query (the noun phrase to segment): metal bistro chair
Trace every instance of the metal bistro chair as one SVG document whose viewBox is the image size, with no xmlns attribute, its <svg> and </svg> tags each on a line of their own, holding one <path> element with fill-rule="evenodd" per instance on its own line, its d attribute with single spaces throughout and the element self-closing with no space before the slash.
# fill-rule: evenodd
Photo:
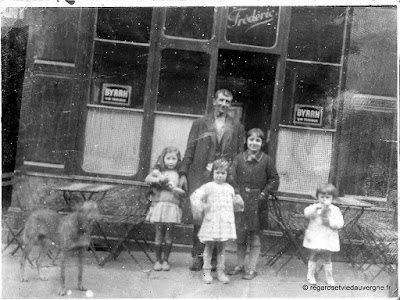
<svg viewBox="0 0 400 300">
<path fill-rule="evenodd" d="M 359 253 L 357 265 L 359 270 L 365 274 L 369 270 L 372 276 L 371 281 L 374 281 L 383 271 L 390 275 L 395 272 L 397 272 L 398 256 L 398 233 L 389 224 L 370 218 L 358 222 L 357 226 L 362 236 L 365 246 L 362 253 Z M 374 275 L 372 272 L 372 265 L 376 265 L 379 269 Z"/>
<path fill-rule="evenodd" d="M 103 215 L 99 221 L 99 223 L 106 226 L 117 238 L 117 242 L 112 246 L 110 246 L 110 254 L 98 265 L 103 266 L 108 262 L 112 260 L 116 260 L 124 249 L 139 266 L 143 270 L 141 265 L 127 245 L 128 241 L 134 240 L 136 244 L 152 264 L 153 262 L 147 251 L 153 252 L 140 228 L 140 226 L 144 223 L 149 207 L 148 196 L 145 197 L 140 197 L 139 201 L 133 206 L 128 209 L 126 214 L 119 216 L 113 216 Z M 107 239 L 101 225 L 99 228 L 104 239 L 105 238 L 104 242 L 108 245 L 112 245 Z"/>
<path fill-rule="evenodd" d="M 2 253 L 3 253 L 15 242 L 16 246 L 15 247 L 9 254 L 13 257 L 20 249 L 22 252 L 23 248 L 22 236 L 24 229 L 25 225 L 20 228 L 14 228 L 15 222 L 10 222 L 7 218 L 4 222 L 8 229 L 9 235 L 11 235 L 11 239 L 9 238 L 8 238 L 6 246 L 2 249 Z M 46 253 L 49 258 L 52 262 L 54 265 L 55 261 L 58 257 L 59 253 L 58 249 L 56 250 L 54 254 L 51 249 L 48 249 L 47 253 Z M 25 222 L 30 213 L 30 212 L 26 211 L 22 211 L 22 223 L 25 224 Z M 27 257 L 28 262 L 33 266 L 35 266 L 34 265 L 29 257 Z M 12 224 L 14 225 L 10 225 L 10 223 Z"/>
<path fill-rule="evenodd" d="M 299 242 L 304 235 L 305 230 L 307 226 L 307 221 L 302 215 L 290 213 L 284 215 L 282 214 L 280 201 L 274 193 L 270 197 L 270 201 L 269 217 L 277 223 L 282 233 L 281 241 L 272 246 L 266 251 L 271 251 L 275 254 L 267 261 L 267 265 L 271 266 L 280 258 L 285 254 L 289 254 L 289 258 L 283 263 L 281 265 L 276 272 L 277 275 L 283 267 L 289 263 L 292 259 L 296 257 L 301 260 L 305 264 L 307 264 L 307 259 L 303 251 L 301 243 Z"/>
<path fill-rule="evenodd" d="M 363 209 L 358 209 L 347 206 L 342 212 L 344 221 L 344 225 L 339 234 L 341 249 L 341 254 L 342 252 L 354 268 L 355 267 L 357 258 L 360 253 L 360 249 L 363 248 L 361 234 L 358 227 L 356 225 L 358 221 L 363 213 Z"/>
<path fill-rule="evenodd" d="M 2 253 L 4 253 L 8 247 L 9 248 L 15 242 L 16 246 L 10 253 L 11 256 L 14 256 L 17 251 L 23 248 L 22 239 L 21 235 L 24 229 L 23 227 L 21 228 L 12 228 L 12 227 L 6 219 L 4 222 L 8 229 L 9 235 L 11 235 L 11 239 L 9 238 L 8 238 L 6 246 L 2 249 Z M 33 265 L 32 261 L 31 261 L 28 256 L 28 261 L 33 267 Z"/>
</svg>

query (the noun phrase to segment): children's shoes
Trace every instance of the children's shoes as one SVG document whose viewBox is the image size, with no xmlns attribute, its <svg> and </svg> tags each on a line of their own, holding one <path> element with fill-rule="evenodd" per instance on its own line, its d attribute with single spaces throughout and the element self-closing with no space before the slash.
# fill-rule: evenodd
<svg viewBox="0 0 400 300">
<path fill-rule="evenodd" d="M 225 284 L 229 283 L 230 280 L 229 279 L 225 274 L 226 273 L 222 270 L 217 270 L 218 278 L 219 281 Z"/>
<path fill-rule="evenodd" d="M 162 265 L 162 270 L 165 271 L 169 271 L 170 270 L 170 266 L 168 262 L 166 261 L 164 261 Z"/>
<path fill-rule="evenodd" d="M 325 275 L 327 283 L 330 286 L 335 286 L 335 281 L 333 280 L 332 271 L 332 263 L 327 263 L 329 264 L 324 264 Z"/>
<path fill-rule="evenodd" d="M 307 279 L 308 283 L 312 285 L 316 285 L 317 283 L 315 278 L 316 266 L 316 262 L 310 261 L 308 261 L 308 268 Z"/>
<path fill-rule="evenodd" d="M 207 284 L 208 284 L 212 283 L 213 279 L 211 274 L 211 270 L 207 269 L 208 270 L 204 270 L 203 277 L 203 281 Z"/>
<path fill-rule="evenodd" d="M 157 271 L 161 271 L 163 268 L 163 264 L 162 266 L 161 262 L 157 261 L 153 267 L 153 270 Z"/>
</svg>

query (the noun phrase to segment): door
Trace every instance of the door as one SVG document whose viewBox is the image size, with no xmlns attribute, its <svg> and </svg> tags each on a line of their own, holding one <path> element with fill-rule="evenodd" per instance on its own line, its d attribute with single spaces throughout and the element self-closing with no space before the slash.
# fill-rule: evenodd
<svg viewBox="0 0 400 300">
<path fill-rule="evenodd" d="M 220 88 L 226 88 L 232 91 L 234 95 L 233 106 L 232 104 L 231 115 L 239 119 L 245 127 L 246 131 L 255 128 L 259 128 L 263 130 L 267 137 L 267 143 L 263 146 L 263 150 L 267 153 L 271 123 L 276 68 L 278 56 L 273 54 L 252 52 L 240 50 L 232 50 L 220 49 L 218 58 L 218 62 L 216 82 L 216 91 Z"/>
</svg>

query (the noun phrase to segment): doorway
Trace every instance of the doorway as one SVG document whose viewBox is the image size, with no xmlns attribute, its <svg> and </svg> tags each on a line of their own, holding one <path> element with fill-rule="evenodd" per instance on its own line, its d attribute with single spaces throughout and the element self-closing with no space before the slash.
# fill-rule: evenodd
<svg viewBox="0 0 400 300">
<path fill-rule="evenodd" d="M 234 115 L 241 121 L 247 131 L 253 128 L 257 127 L 263 130 L 267 137 L 267 142 L 263 147 L 263 151 L 268 152 L 269 133 L 271 124 L 272 110 L 276 68 L 278 55 L 244 51 L 219 49 L 216 84 L 216 89 L 225 88 L 232 91 L 234 97 L 232 106 Z"/>
</svg>

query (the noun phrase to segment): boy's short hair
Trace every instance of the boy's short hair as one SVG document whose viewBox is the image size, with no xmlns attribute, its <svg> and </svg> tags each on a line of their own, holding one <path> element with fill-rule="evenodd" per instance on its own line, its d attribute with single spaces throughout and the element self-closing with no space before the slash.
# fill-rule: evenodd
<svg viewBox="0 0 400 300">
<path fill-rule="evenodd" d="M 327 194 L 332 195 L 333 199 L 339 198 L 338 197 L 339 194 L 338 191 L 334 185 L 330 183 L 325 183 L 327 184 L 322 184 L 319 186 L 318 187 L 316 192 L 316 196 L 318 199 L 318 195 L 321 194 Z"/>
<path fill-rule="evenodd" d="M 254 134 L 258 137 L 262 139 L 263 143 L 266 141 L 265 133 L 259 128 L 254 128 L 250 129 L 247 133 L 246 138 L 247 141 L 247 138 L 251 136 L 253 134 Z"/>
<path fill-rule="evenodd" d="M 221 94 L 225 96 L 226 97 L 228 97 L 233 99 L 233 95 L 229 90 L 225 89 L 220 89 L 216 91 L 214 95 L 215 100 L 216 99 L 218 98 L 218 94 Z"/>
</svg>

